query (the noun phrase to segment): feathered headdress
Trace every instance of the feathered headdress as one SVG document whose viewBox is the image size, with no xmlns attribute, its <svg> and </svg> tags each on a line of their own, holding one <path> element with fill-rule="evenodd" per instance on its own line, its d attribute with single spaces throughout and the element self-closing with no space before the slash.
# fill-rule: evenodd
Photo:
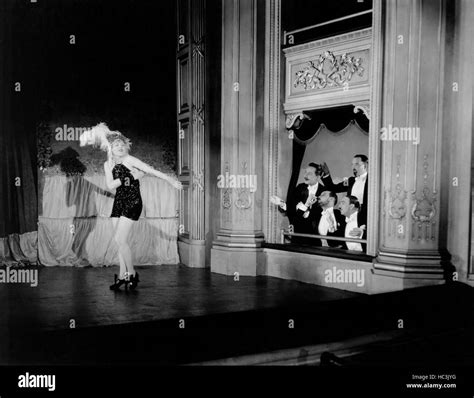
<svg viewBox="0 0 474 398">
<path fill-rule="evenodd" d="M 131 145 L 131 141 L 121 133 L 118 131 L 111 131 L 106 124 L 102 122 L 88 130 L 84 131 L 79 138 L 80 142 L 80 146 L 92 145 L 97 148 L 98 147 L 102 150 L 106 152 L 111 151 L 111 145 L 114 141 L 118 139 L 122 140 L 125 144 L 125 146 L 129 149 Z"/>
</svg>

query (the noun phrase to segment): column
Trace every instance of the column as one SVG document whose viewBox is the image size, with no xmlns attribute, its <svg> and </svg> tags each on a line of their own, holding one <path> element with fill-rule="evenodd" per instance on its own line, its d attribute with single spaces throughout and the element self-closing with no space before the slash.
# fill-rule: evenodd
<svg viewBox="0 0 474 398">
<path fill-rule="evenodd" d="M 259 265 L 263 264 L 263 253 L 261 247 L 263 241 L 262 224 L 263 172 L 262 140 L 263 130 L 265 55 L 264 29 L 265 25 L 265 2 L 260 0 L 226 0 L 222 2 L 223 24 L 222 51 L 222 121 L 221 144 L 221 169 L 219 185 L 220 197 L 220 227 L 211 250 L 211 271 L 226 274 L 257 275 Z"/>
<path fill-rule="evenodd" d="M 379 253 L 374 265 L 375 274 L 404 278 L 443 279 L 443 259 L 440 247 L 440 212 L 441 190 L 447 187 L 441 184 L 441 148 L 443 128 L 444 62 L 446 19 L 446 5 L 444 0 L 414 0 L 409 2 L 401 1 L 385 2 L 385 44 L 383 86 L 383 108 L 381 118 L 381 129 L 378 133 L 381 141 L 381 212 L 379 220 Z"/>
</svg>

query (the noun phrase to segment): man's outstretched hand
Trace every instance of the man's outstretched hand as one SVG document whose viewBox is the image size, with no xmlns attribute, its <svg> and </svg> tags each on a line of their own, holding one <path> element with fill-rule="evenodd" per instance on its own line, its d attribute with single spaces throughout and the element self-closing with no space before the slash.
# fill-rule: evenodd
<svg viewBox="0 0 474 398">
<path fill-rule="evenodd" d="M 330 171 L 326 163 L 327 162 L 323 162 L 321 165 L 322 176 L 325 176 L 330 175 Z"/>
<path fill-rule="evenodd" d="M 285 202 L 280 198 L 278 196 L 272 195 L 270 198 L 271 203 L 273 204 L 281 207 L 284 206 Z"/>
</svg>

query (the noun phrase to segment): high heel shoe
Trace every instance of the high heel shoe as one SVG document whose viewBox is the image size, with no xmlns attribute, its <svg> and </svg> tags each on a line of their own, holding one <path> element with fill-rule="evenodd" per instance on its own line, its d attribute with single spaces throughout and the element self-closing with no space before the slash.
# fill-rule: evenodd
<svg viewBox="0 0 474 398">
<path fill-rule="evenodd" d="M 110 290 L 119 290 L 121 285 L 125 284 L 125 289 L 127 289 L 127 287 L 128 281 L 125 279 L 118 279 L 117 274 L 114 274 L 114 284 L 110 285 Z"/>
<path fill-rule="evenodd" d="M 139 277 L 137 272 L 135 272 L 135 275 L 130 276 L 129 286 L 130 290 L 134 290 L 137 286 L 139 281 Z"/>
</svg>

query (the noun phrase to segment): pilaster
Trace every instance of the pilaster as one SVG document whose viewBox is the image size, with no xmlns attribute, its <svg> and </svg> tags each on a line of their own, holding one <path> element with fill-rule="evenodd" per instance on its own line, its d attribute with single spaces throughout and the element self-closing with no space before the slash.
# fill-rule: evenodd
<svg viewBox="0 0 474 398">
<path fill-rule="evenodd" d="M 381 214 L 379 222 L 379 253 L 374 265 L 375 273 L 405 278 L 443 279 L 443 260 L 440 249 L 440 191 L 447 188 L 441 184 L 441 153 L 443 114 L 444 72 L 444 59 L 446 16 L 444 0 L 414 0 L 409 2 L 386 2 L 383 106 L 381 130 L 373 133 L 379 135 L 381 142 Z"/>
<path fill-rule="evenodd" d="M 261 29 L 264 24 L 265 2 L 258 0 L 228 0 L 222 2 L 223 16 L 222 79 L 222 128 L 221 151 L 221 171 L 219 184 L 221 196 L 220 228 L 211 251 L 211 271 L 227 274 L 257 275 L 258 265 L 262 263 L 263 253 L 261 247 L 263 240 L 262 224 L 263 172 L 262 145 L 264 89 L 264 62 L 265 58 L 264 33 Z"/>
</svg>

